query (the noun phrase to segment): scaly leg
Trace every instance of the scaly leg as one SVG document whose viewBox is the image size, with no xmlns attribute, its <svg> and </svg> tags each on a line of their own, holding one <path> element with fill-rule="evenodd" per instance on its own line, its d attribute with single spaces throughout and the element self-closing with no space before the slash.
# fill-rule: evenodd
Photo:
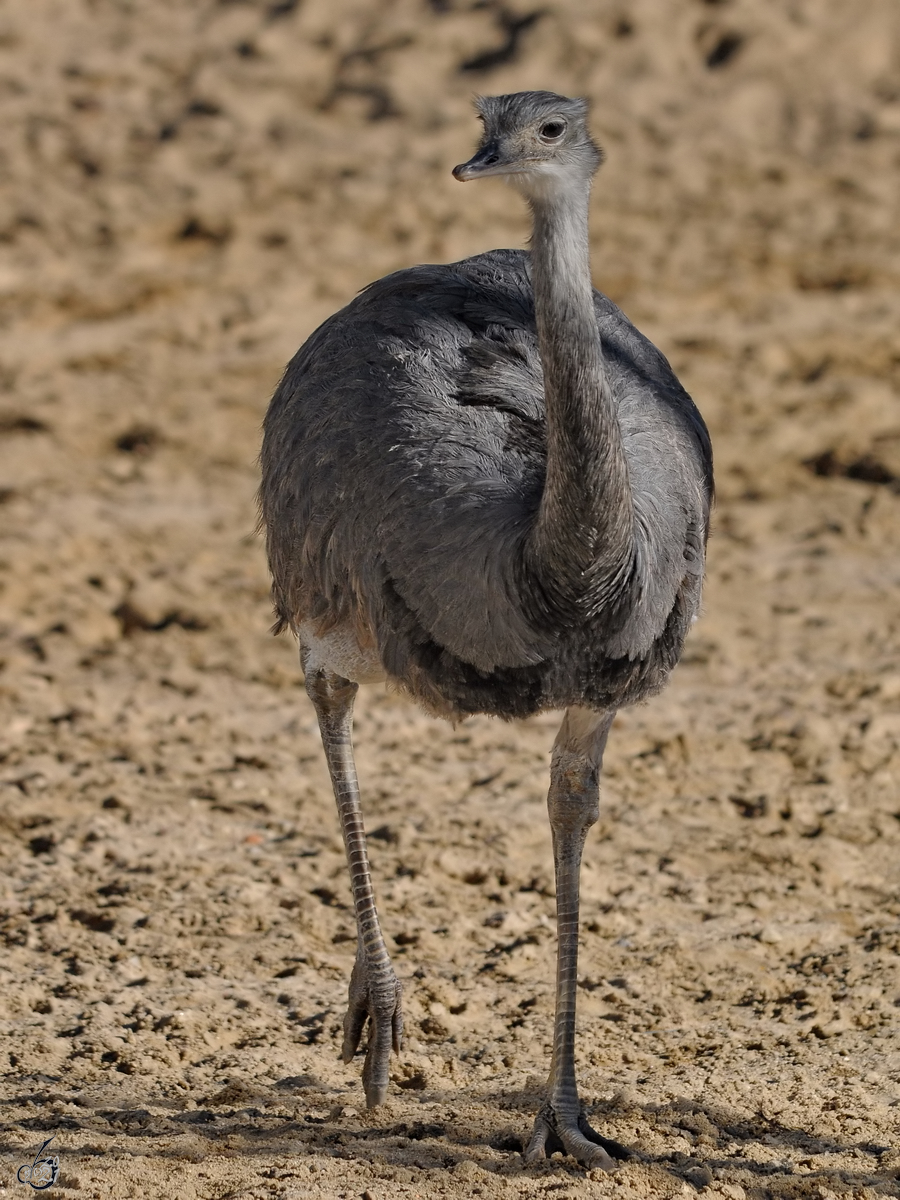
<svg viewBox="0 0 900 1200">
<path fill-rule="evenodd" d="M 581 708 L 568 709 L 553 749 L 548 807 L 553 841 L 557 902 L 558 958 L 554 1044 L 546 1099 L 538 1115 L 526 1154 L 526 1161 L 534 1165 L 558 1150 L 566 1152 L 586 1166 L 614 1170 L 616 1165 L 608 1150 L 621 1153 L 622 1147 L 599 1136 L 589 1125 L 582 1111 L 576 1083 L 574 1053 L 579 912 L 579 880 L 582 854 L 588 830 L 599 816 L 599 773 L 607 738 L 615 713 L 597 714 Z"/>
<path fill-rule="evenodd" d="M 342 1060 L 349 1064 L 358 1048 L 367 1020 L 371 1026 L 362 1076 L 367 1105 L 371 1108 L 385 1101 L 389 1080 L 390 1049 L 400 1052 L 403 1025 L 400 982 L 395 975 L 382 934 L 375 903 L 359 797 L 359 789 L 351 742 L 352 712 L 358 685 L 324 669 L 310 669 L 306 676 L 306 690 L 315 708 L 338 809 L 350 872 L 358 935 L 357 954 L 350 981 L 348 1010 L 344 1019 Z"/>
</svg>

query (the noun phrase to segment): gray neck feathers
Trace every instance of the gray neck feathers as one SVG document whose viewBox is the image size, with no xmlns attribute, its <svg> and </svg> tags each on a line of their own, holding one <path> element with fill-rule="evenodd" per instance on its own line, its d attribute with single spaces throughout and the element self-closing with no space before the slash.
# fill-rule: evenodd
<svg viewBox="0 0 900 1200">
<path fill-rule="evenodd" d="M 545 486 L 529 545 L 529 561 L 550 601 L 557 607 L 586 615 L 598 613 L 614 598 L 630 569 L 633 544 L 633 512 L 627 466 L 595 317 L 589 259 L 588 220 L 589 183 L 529 198 L 534 218 L 532 257 L 537 329 L 543 367 L 547 426 L 547 465 Z"/>
</svg>

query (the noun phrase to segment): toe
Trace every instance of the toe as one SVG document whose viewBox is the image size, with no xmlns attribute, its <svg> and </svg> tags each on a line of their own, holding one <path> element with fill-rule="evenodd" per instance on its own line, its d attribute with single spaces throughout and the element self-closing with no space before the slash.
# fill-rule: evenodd
<svg viewBox="0 0 900 1200">
<path fill-rule="evenodd" d="M 550 1157 L 555 1151 L 567 1152 L 557 1130 L 557 1118 L 550 1104 L 545 1104 L 539 1112 L 536 1118 L 531 1138 L 525 1152 L 525 1162 L 530 1165 L 535 1165 Z"/>
<path fill-rule="evenodd" d="M 618 1163 L 599 1145 L 589 1140 L 578 1130 L 566 1130 L 561 1137 L 566 1150 L 569 1154 L 584 1166 L 590 1168 L 598 1168 L 608 1172 L 616 1171 Z"/>
<path fill-rule="evenodd" d="M 352 1000 L 343 1021 L 343 1038 L 341 1055 L 342 1061 L 346 1064 L 352 1060 L 359 1046 L 368 1015 L 365 1004 L 355 1003 Z"/>
<path fill-rule="evenodd" d="M 547 1157 L 547 1141 L 550 1130 L 548 1125 L 538 1117 L 530 1140 L 525 1152 L 525 1162 L 529 1165 L 537 1165 Z"/>
<path fill-rule="evenodd" d="M 392 1046 L 390 1021 L 374 1018 L 370 1029 L 369 1040 L 362 1077 L 368 1107 L 373 1108 L 385 1102 L 389 1081 L 389 1065 Z"/>
<path fill-rule="evenodd" d="M 567 1122 L 559 1127 L 559 1136 L 567 1153 L 573 1157 L 585 1167 L 601 1169 L 610 1172 L 615 1171 L 618 1165 L 608 1152 L 604 1145 L 605 1139 L 602 1139 L 590 1125 L 582 1112 L 576 1122 Z"/>
<path fill-rule="evenodd" d="M 379 1106 L 386 1101 L 389 1082 L 387 1064 L 375 1061 L 368 1054 L 363 1074 L 363 1084 L 367 1108 L 371 1109 Z M 371 1060 L 371 1070 L 368 1069 Z"/>
<path fill-rule="evenodd" d="M 392 1017 L 392 1043 L 394 1052 L 399 1055 L 402 1050 L 402 1039 L 404 1023 L 403 1015 L 398 996 L 397 1006 Z"/>
</svg>

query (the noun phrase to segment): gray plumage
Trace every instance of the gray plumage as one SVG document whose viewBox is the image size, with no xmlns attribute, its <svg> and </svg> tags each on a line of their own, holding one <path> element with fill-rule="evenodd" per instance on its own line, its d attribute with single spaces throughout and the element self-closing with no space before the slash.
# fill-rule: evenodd
<svg viewBox="0 0 900 1200">
<path fill-rule="evenodd" d="M 307 655 L 308 687 L 314 646 L 351 646 L 350 657 L 314 658 L 322 677 L 359 679 L 382 673 L 435 713 L 453 717 L 479 712 L 513 719 L 549 708 L 587 709 L 609 724 L 616 709 L 659 691 L 677 661 L 700 600 L 712 481 L 710 442 L 702 419 L 663 356 L 608 298 L 590 287 L 586 214 L 591 180 L 601 156 L 587 132 L 585 103 L 543 92 L 479 100 L 486 135 L 475 157 L 454 172 L 460 179 L 502 174 L 521 189 L 534 214 L 533 252 L 498 250 L 449 265 L 417 266 L 380 279 L 317 329 L 290 363 L 269 407 L 263 443 L 261 501 L 278 623 L 297 632 Z M 580 754 L 595 777 L 600 765 L 574 715 L 560 752 Z M 341 666 L 355 657 L 370 664 L 366 675 Z M 330 702 L 319 696 L 320 721 Z"/>
<path fill-rule="evenodd" d="M 389 676 L 437 711 L 525 716 L 542 708 L 584 704 L 603 709 L 631 702 L 659 688 L 676 660 L 699 601 L 709 497 L 708 438 L 698 414 L 663 357 L 605 296 L 594 293 L 596 320 L 622 440 L 634 513 L 633 557 L 621 589 L 599 612 L 554 602 L 552 589 L 523 553 L 542 495 L 546 470 L 544 391 L 528 254 L 520 251 L 496 251 L 449 266 L 417 266 L 377 281 L 315 332 L 290 364 L 272 402 L 265 426 L 262 497 L 279 623 L 293 628 L 310 618 L 324 631 L 349 622 L 365 644 L 374 644 Z"/>
</svg>

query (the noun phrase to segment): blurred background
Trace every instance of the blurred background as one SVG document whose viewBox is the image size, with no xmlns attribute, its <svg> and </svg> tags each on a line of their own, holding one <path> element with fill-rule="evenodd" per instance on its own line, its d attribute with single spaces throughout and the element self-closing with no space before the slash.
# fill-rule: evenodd
<svg viewBox="0 0 900 1200">
<path fill-rule="evenodd" d="M 2 17 L 3 150 L 2 241 L 2 483 L 10 581 L 4 594 L 12 632 L 37 638 L 62 622 L 79 647 L 104 646 L 117 635 L 115 610 L 126 600 L 151 623 L 187 604 L 197 618 L 233 620 L 241 600 L 208 555 L 250 529 L 258 423 L 282 366 L 313 327 L 372 278 L 417 261 L 446 261 L 527 238 L 527 216 L 502 185 L 461 190 L 448 173 L 475 145 L 472 94 L 542 87 L 589 96 L 608 161 L 598 181 L 593 216 L 595 280 L 669 353 L 717 434 L 721 522 L 745 519 L 728 502 L 781 490 L 864 497 L 860 488 L 821 490 L 804 468 L 886 484 L 866 513 L 875 522 L 900 465 L 895 409 L 900 93 L 896 16 L 889 0 L 853 12 L 839 2 L 570 2 L 542 8 L 444 0 L 375 4 L 302 2 L 38 3 Z M 255 545 L 226 568 L 262 581 Z M 257 625 L 245 609 L 237 620 L 245 642 Z M 172 595 L 148 583 L 171 573 Z"/>
<path fill-rule="evenodd" d="M 336 817 L 292 645 L 269 638 L 268 579 L 254 526 L 260 420 L 282 367 L 313 328 L 376 276 L 420 261 L 448 261 L 528 238 L 520 200 L 501 184 L 459 188 L 449 173 L 478 140 L 471 96 L 540 87 L 590 97 L 596 134 L 608 153 L 591 209 L 594 279 L 662 349 L 705 414 L 715 440 L 718 491 L 705 613 L 668 694 L 620 718 L 610 744 L 606 814 L 587 866 L 581 1069 L 614 1134 L 651 1154 L 622 1177 L 635 1195 L 669 1195 L 681 1178 L 739 1200 L 768 1172 L 782 1186 L 891 1190 L 890 1106 L 900 1098 L 897 1033 L 900 803 L 900 11 L 885 0 L 259 0 L 32 0 L 0 6 L 0 817 L 4 822 L 7 1159 L 13 1171 L 41 1129 L 69 1130 L 69 1185 L 119 1195 L 132 1168 L 149 1195 L 172 1196 L 173 1160 L 185 1195 L 224 1195 L 199 1175 L 249 1197 L 280 1152 L 313 1163 L 298 1195 L 337 1195 L 323 1132 L 342 1127 L 360 1191 L 376 1177 L 371 1139 L 352 1142 L 359 1085 L 334 1052 L 354 942 Z M 390 1196 L 403 1194 L 405 1167 L 452 1169 L 501 1196 L 536 1097 L 551 1020 L 553 896 L 543 800 L 552 715 L 512 728 L 477 719 L 456 730 L 426 720 L 395 696 L 376 692 L 362 701 L 358 739 L 384 913 L 408 989 L 411 1039 L 399 1070 L 394 1133 L 376 1139 Z M 409 1106 L 444 1104 L 449 1088 L 455 1105 L 409 1148 Z M 490 1090 L 523 1096 L 521 1113 L 488 1101 Z M 299 1105 L 319 1123 L 283 1132 Z"/>
</svg>

